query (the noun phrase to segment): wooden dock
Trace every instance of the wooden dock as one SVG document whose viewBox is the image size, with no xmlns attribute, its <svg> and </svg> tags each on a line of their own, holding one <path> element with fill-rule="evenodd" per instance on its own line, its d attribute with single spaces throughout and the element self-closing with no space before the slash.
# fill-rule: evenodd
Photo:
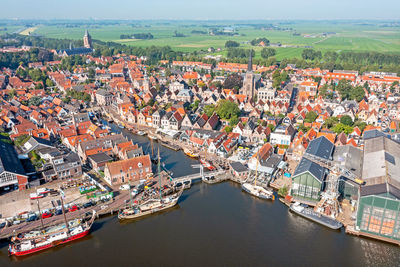
<svg viewBox="0 0 400 267">
<path fill-rule="evenodd" d="M 163 146 L 175 151 L 177 151 L 181 150 L 181 147 L 180 146 L 169 143 L 170 142 L 161 141 L 161 145 L 163 145 Z"/>
</svg>

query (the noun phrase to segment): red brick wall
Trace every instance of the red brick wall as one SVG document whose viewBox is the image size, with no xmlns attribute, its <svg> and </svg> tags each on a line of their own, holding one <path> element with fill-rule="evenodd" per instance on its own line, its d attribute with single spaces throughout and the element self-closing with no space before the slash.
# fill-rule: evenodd
<svg viewBox="0 0 400 267">
<path fill-rule="evenodd" d="M 20 191 L 26 189 L 26 187 L 28 183 L 28 177 L 26 176 L 17 175 L 18 182 L 18 186 Z"/>
</svg>

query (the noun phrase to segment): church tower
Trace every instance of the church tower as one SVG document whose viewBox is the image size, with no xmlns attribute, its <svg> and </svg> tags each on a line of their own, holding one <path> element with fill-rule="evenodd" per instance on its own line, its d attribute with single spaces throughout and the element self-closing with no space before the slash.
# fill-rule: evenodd
<svg viewBox="0 0 400 267">
<path fill-rule="evenodd" d="M 252 58 L 252 54 L 250 49 L 250 54 L 249 58 L 248 67 L 247 71 L 245 75 L 243 84 L 242 93 L 247 96 L 248 101 L 249 101 L 254 98 L 255 81 L 253 71 Z"/>
<path fill-rule="evenodd" d="M 90 34 L 89 35 L 88 30 L 87 31 L 86 29 L 85 34 L 83 38 L 84 46 L 86 48 L 92 48 L 92 40 Z"/>
</svg>

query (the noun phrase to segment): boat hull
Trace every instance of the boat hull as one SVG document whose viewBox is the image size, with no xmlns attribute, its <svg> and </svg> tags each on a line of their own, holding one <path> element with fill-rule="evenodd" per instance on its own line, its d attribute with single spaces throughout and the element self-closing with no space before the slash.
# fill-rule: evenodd
<svg viewBox="0 0 400 267">
<path fill-rule="evenodd" d="M 24 256 L 39 252 L 44 250 L 48 249 L 67 243 L 71 242 L 84 237 L 89 234 L 90 230 L 90 229 L 85 230 L 87 231 L 83 231 L 83 232 L 70 237 L 59 241 L 58 242 L 56 241 L 49 244 L 38 247 L 24 251 L 11 251 L 10 249 L 10 256 Z"/>
<path fill-rule="evenodd" d="M 320 214 L 321 218 L 319 219 L 316 217 L 309 215 L 308 215 L 293 208 L 293 204 L 291 205 L 290 206 L 290 211 L 291 211 L 300 216 L 314 222 L 329 228 L 333 230 L 339 230 L 343 225 L 342 223 L 338 222 L 335 220 L 330 218 Z M 329 221 L 332 221 L 332 223 L 329 223 Z M 325 219 L 320 219 L 323 218 L 325 217 Z"/>
<path fill-rule="evenodd" d="M 257 193 L 253 191 L 244 184 L 242 186 L 242 190 L 249 194 L 250 194 L 261 199 L 270 200 L 268 199 L 273 199 L 273 195 L 271 192 L 271 194 L 267 192 L 263 193 Z"/>
<path fill-rule="evenodd" d="M 172 202 L 168 205 L 166 205 L 163 207 L 157 208 L 142 212 L 135 214 L 129 215 L 119 214 L 118 217 L 119 220 L 127 220 L 138 219 L 138 218 L 153 214 L 164 211 L 173 207 L 177 204 L 178 200 Z"/>
</svg>

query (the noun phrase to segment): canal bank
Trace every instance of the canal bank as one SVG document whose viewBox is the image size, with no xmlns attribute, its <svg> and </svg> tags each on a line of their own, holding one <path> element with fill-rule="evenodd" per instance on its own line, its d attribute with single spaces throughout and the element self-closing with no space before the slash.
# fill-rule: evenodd
<svg viewBox="0 0 400 267">
<path fill-rule="evenodd" d="M 368 266 L 397 266 L 400 259 L 399 247 L 367 239 L 350 236 L 341 231 L 333 231 L 289 212 L 286 206 L 279 202 L 263 201 L 242 192 L 240 186 L 231 182 L 224 182 L 219 184 L 209 185 L 202 183 L 196 184 L 184 193 L 177 207 L 162 213 L 134 222 L 120 224 L 116 216 L 108 217 L 95 221 L 92 233 L 87 237 L 79 241 L 18 260 L 18 265 L 27 266 L 52 266 L 56 263 L 61 266 L 85 266 L 89 265 L 108 266 L 112 264 L 119 264 L 123 266 L 202 266 L 206 265 L 215 266 L 225 265 L 234 266 L 267 266 L 271 265 L 300 266 L 358 266 L 362 264 Z M 198 170 L 191 167 L 199 161 L 188 158 L 182 151 L 176 152 L 160 146 L 161 157 L 175 177 L 196 173 Z M 135 135 L 126 130 L 122 130 L 114 125 L 113 130 L 122 133 L 143 147 L 144 151 L 150 147 L 148 138 Z M 16 259 L 7 257 L 7 243 L 0 243 L 0 266 L 15 265 Z"/>
<path fill-rule="evenodd" d="M 138 221 L 121 224 L 116 217 L 108 217 L 95 221 L 92 233 L 82 240 L 23 259 L 8 258 L 6 244 L 0 244 L 0 266 L 7 266 L 49 266 L 72 266 L 108 266 L 118 264 L 122 266 L 274 266 L 398 266 L 400 255 L 398 247 L 375 241 L 346 235 L 343 231 L 333 231 L 289 212 L 286 206 L 278 201 L 273 202 L 256 199 L 241 191 L 240 186 L 230 181 L 213 185 L 200 183 L 185 191 L 177 207 L 163 213 L 144 218 Z"/>
</svg>

